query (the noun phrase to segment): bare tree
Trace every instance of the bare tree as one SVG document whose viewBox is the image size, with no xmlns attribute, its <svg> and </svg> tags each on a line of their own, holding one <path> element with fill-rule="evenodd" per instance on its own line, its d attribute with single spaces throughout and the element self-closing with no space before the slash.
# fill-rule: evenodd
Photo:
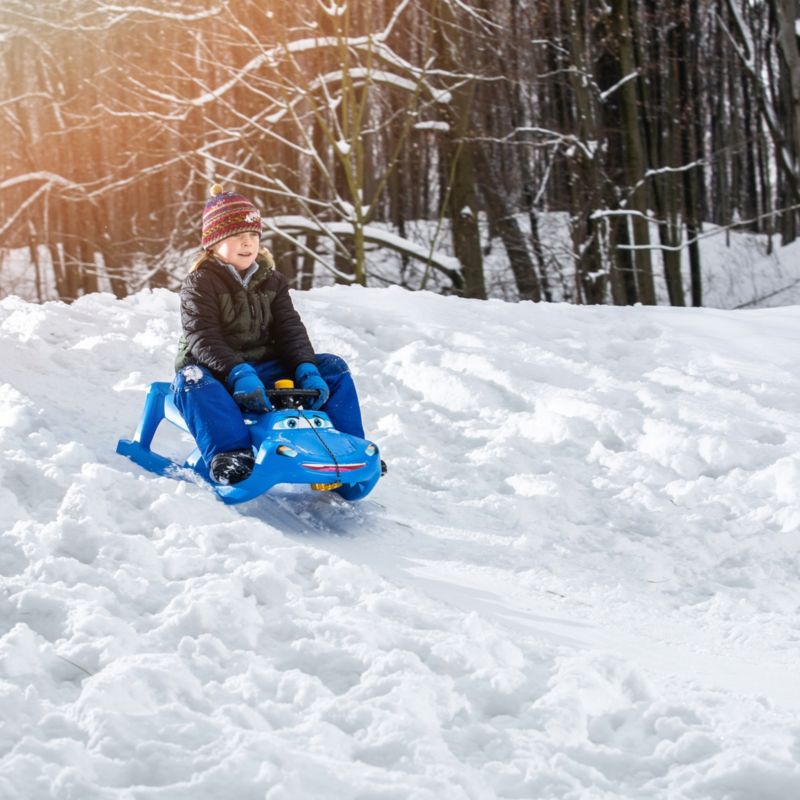
<svg viewBox="0 0 800 800">
<path fill-rule="evenodd" d="M 12 290 L 8 264 L 30 261 L 30 296 L 70 298 L 106 288 L 121 296 L 144 287 L 178 285 L 198 240 L 198 222 L 208 184 L 215 179 L 253 196 L 262 207 L 278 264 L 298 288 L 311 288 L 316 275 L 346 283 L 393 284 L 482 297 L 488 294 L 483 264 L 495 239 L 491 290 L 512 298 L 624 303 L 655 302 L 663 285 L 671 303 L 702 303 L 701 236 L 704 221 L 770 234 L 776 221 L 786 243 L 797 235 L 800 143 L 800 68 L 795 5 L 785 0 L 668 0 L 569 0 L 556 4 L 538 0 L 299 0 L 291 4 L 269 0 L 151 0 L 146 4 L 108 4 L 101 0 L 7 0 L 0 9 L 0 138 L 0 291 Z M 570 235 L 548 240 L 547 230 L 566 218 Z"/>
</svg>

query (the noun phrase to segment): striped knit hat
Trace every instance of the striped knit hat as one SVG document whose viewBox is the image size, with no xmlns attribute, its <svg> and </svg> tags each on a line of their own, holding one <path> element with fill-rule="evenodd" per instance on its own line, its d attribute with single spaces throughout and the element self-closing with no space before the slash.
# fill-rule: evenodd
<svg viewBox="0 0 800 800">
<path fill-rule="evenodd" d="M 210 190 L 210 198 L 205 205 L 202 221 L 202 234 L 201 245 L 203 249 L 208 250 L 214 245 L 228 237 L 246 232 L 254 232 L 260 235 L 262 230 L 262 224 L 260 212 L 248 199 L 241 195 L 231 192 L 224 192 L 223 187 L 218 184 L 213 184 Z"/>
</svg>

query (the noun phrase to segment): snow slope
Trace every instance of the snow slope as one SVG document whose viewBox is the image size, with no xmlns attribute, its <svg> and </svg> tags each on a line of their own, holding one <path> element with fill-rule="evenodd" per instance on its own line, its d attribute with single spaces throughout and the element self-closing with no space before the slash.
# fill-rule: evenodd
<svg viewBox="0 0 800 800">
<path fill-rule="evenodd" d="M 0 798 L 97 800 L 343 798 L 370 800 L 446 798 L 688 798 L 789 800 L 800 796 L 800 559 L 800 308 L 738 311 L 487 303 L 399 291 L 334 287 L 294 296 L 319 350 L 336 350 L 350 362 L 361 393 L 367 427 L 390 463 L 390 474 L 365 502 L 351 506 L 328 495 L 279 489 L 243 507 L 225 507 L 205 486 L 153 478 L 114 454 L 116 440 L 134 430 L 148 382 L 169 378 L 177 334 L 177 296 L 163 290 L 119 300 L 95 294 L 68 305 L 0 302 Z M 177 436 L 162 439 L 166 449 L 186 446 Z"/>
</svg>

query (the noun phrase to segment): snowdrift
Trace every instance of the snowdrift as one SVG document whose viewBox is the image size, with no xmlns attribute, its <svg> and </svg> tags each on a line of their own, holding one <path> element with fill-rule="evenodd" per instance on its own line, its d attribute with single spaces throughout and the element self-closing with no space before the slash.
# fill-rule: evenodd
<svg viewBox="0 0 800 800">
<path fill-rule="evenodd" d="M 148 383 L 169 378 L 178 332 L 178 297 L 164 290 L 117 300 L 108 295 L 88 296 L 71 305 L 0 302 L 0 797 L 134 800 L 224 798 L 695 798 L 783 800 L 800 796 L 800 634 L 797 626 L 800 574 L 800 307 L 743 312 L 486 303 L 402 291 L 334 287 L 294 296 L 316 346 L 345 356 L 356 375 L 369 433 L 382 446 L 391 474 L 360 507 L 323 495 L 281 489 L 241 507 L 225 507 L 206 486 L 151 477 L 113 453 L 116 440 L 133 431 Z"/>
</svg>

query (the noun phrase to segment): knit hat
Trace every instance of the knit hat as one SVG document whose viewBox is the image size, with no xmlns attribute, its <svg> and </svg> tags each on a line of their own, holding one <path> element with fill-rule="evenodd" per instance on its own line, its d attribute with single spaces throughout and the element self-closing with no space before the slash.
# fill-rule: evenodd
<svg viewBox="0 0 800 800">
<path fill-rule="evenodd" d="M 201 245 L 203 249 L 208 250 L 215 244 L 230 236 L 247 232 L 262 233 L 262 224 L 260 212 L 248 199 L 239 194 L 224 191 L 221 185 L 215 184 L 210 187 L 210 198 L 205 204 L 202 221 L 202 234 Z"/>
</svg>

